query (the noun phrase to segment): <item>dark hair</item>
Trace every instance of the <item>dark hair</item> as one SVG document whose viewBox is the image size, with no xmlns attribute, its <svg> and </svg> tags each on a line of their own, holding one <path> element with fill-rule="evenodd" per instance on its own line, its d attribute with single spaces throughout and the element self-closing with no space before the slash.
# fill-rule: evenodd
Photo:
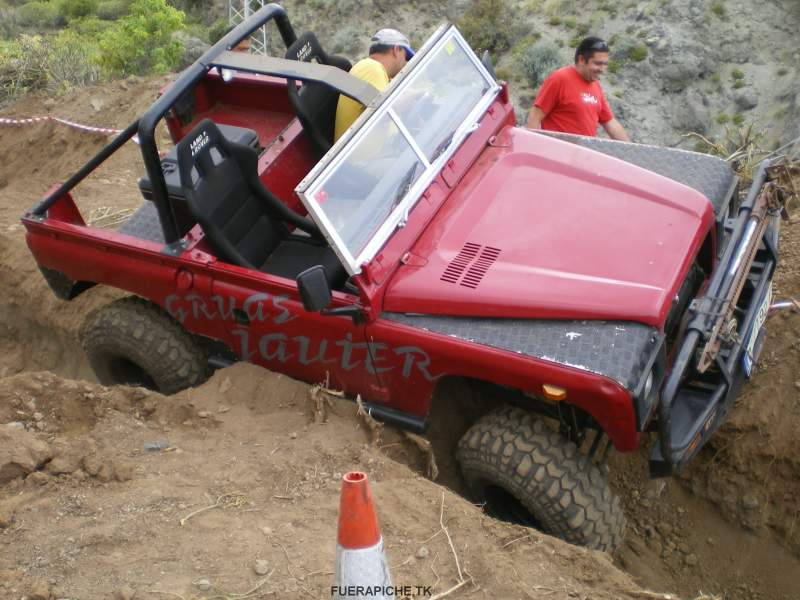
<svg viewBox="0 0 800 600">
<path fill-rule="evenodd" d="M 375 43 L 370 46 L 369 51 L 369 55 L 376 54 L 385 54 L 391 51 L 397 45 L 392 45 L 379 43 Z"/>
<path fill-rule="evenodd" d="M 577 64 L 579 56 L 583 56 L 585 61 L 591 59 L 594 54 L 598 52 L 609 52 L 609 48 L 606 42 L 602 39 L 598 37 L 590 36 L 581 41 L 581 43 L 577 46 L 574 59 L 576 64 Z"/>
</svg>

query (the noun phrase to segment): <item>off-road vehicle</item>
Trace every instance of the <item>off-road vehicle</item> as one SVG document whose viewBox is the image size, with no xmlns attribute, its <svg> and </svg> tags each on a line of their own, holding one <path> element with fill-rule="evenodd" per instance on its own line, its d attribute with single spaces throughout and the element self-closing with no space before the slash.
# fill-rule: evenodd
<svg viewBox="0 0 800 600">
<path fill-rule="evenodd" d="M 577 544 L 612 550 L 620 541 L 625 523 L 618 499 L 610 491 L 602 458 L 607 449 L 634 452 L 648 431 L 658 432 L 650 466 L 654 477 L 675 471 L 693 456 L 722 421 L 758 357 L 777 255 L 776 208 L 765 163 L 746 193 L 738 193 L 737 179 L 725 161 L 697 153 L 517 128 L 507 84 L 495 80 L 489 61 L 479 59 L 453 25 L 441 26 L 383 92 L 348 74 L 348 61 L 326 53 L 313 33 L 297 37 L 283 8 L 270 4 L 225 36 L 167 87 L 149 109 L 74 175 L 23 216 L 28 245 L 53 292 L 67 301 L 98 283 L 131 292 L 90 316 L 82 330 L 82 344 L 101 383 L 146 385 L 167 394 L 201 383 L 212 369 L 241 360 L 362 397 L 373 416 L 422 433 L 429 426 L 437 392 L 444 388 L 471 390 L 446 421 L 456 428 L 472 414 L 476 392 L 484 401 L 454 450 L 468 490 L 494 514 L 532 525 Z M 138 184 L 145 201 L 116 231 L 87 226 L 73 199 L 72 188 L 137 133 L 146 172 Z M 231 52 L 237 42 L 271 20 L 287 47 L 284 58 Z M 340 94 L 364 104 L 366 110 L 340 140 L 333 141 L 334 114 Z M 177 146 L 160 153 L 154 131 L 163 119 Z"/>
</svg>

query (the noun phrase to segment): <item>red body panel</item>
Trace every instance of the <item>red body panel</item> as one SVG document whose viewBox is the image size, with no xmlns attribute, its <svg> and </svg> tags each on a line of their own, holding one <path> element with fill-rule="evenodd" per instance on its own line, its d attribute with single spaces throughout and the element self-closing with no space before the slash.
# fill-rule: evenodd
<svg viewBox="0 0 800 600">
<path fill-rule="evenodd" d="M 356 326 L 351 319 L 304 312 L 295 281 L 219 262 L 211 253 L 197 225 L 185 237 L 186 247 L 178 257 L 163 252 L 162 245 L 119 233 L 85 226 L 70 194 L 63 195 L 43 221 L 26 214 L 27 242 L 39 265 L 62 273 L 71 280 L 97 282 L 130 291 L 160 305 L 190 331 L 225 343 L 238 357 L 309 382 L 329 380 L 331 386 L 381 405 L 425 418 L 435 385 L 445 376 L 478 377 L 540 397 L 544 383 L 568 388 L 568 401 L 592 414 L 619 450 L 634 450 L 640 441 L 630 394 L 612 380 L 586 371 L 432 333 L 380 318 L 384 311 L 497 317 L 634 319 L 656 326 L 663 324 L 666 306 L 707 233 L 713 216 L 708 201 L 688 188 L 610 158 L 512 126 L 515 120 L 505 87 L 478 126 L 459 148 L 410 213 L 409 218 L 355 280 L 361 292 L 360 297 L 334 291 L 333 307 L 358 304 L 364 308 L 368 323 Z M 190 122 L 182 126 L 175 113 L 166 119 L 176 142 L 201 118 L 255 129 L 265 150 L 258 162 L 260 179 L 285 203 L 305 213 L 292 190 L 317 161 L 310 144 L 290 110 L 284 85 L 268 77 L 243 76 L 228 86 L 212 73 L 197 88 Z M 467 241 L 499 248 L 501 253 L 475 290 L 441 282 L 442 272 Z"/>
<path fill-rule="evenodd" d="M 367 336 L 373 344 L 400 351 L 406 359 L 402 364 L 394 363 L 392 368 L 378 373 L 382 386 L 387 390 L 383 404 L 423 417 L 428 414 L 430 397 L 438 380 L 445 375 L 483 379 L 541 397 L 543 383 L 560 386 L 569 390 L 569 403 L 578 406 L 594 416 L 619 451 L 632 451 L 638 446 L 640 435 L 636 430 L 636 421 L 630 395 L 615 382 L 587 371 L 492 348 L 380 319 L 367 326 Z"/>
<path fill-rule="evenodd" d="M 411 251 L 417 260 L 401 267 L 386 290 L 383 310 L 429 314 L 519 318 L 631 320 L 662 328 L 673 297 L 714 219 L 710 202 L 696 190 L 616 159 L 569 143 L 523 129 L 509 128 L 482 154 Z M 497 250 L 495 259 L 476 287 L 442 276 L 467 242 Z"/>
</svg>

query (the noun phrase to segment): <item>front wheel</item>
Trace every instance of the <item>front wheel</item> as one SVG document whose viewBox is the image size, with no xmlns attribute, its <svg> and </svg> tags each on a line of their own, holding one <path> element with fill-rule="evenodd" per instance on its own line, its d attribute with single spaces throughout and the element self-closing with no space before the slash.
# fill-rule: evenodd
<svg viewBox="0 0 800 600">
<path fill-rule="evenodd" d="M 136 297 L 127 297 L 103 307 L 89 317 L 82 328 L 81 335 L 82 344 L 98 380 L 105 385 L 128 385 L 146 387 L 167 395 L 201 384 L 207 377 L 207 357 L 195 340 L 181 325 L 155 305 Z"/>
<path fill-rule="evenodd" d="M 601 470 L 571 442 L 545 426 L 543 422 L 527 411 L 516 408 L 505 407 L 485 415 L 472 426 L 459 442 L 457 457 L 467 485 L 477 502 L 484 503 L 489 513 L 499 518 L 539 529 L 573 544 L 612 552 L 622 540 L 625 522 L 619 500 L 611 491 Z"/>
</svg>

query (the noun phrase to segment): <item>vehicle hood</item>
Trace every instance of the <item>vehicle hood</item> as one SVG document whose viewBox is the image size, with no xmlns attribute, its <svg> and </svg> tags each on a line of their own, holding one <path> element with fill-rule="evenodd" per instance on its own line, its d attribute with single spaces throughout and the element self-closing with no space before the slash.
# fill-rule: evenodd
<svg viewBox="0 0 800 600">
<path fill-rule="evenodd" d="M 524 318 L 628 320 L 662 327 L 674 295 L 713 221 L 712 204 L 700 193 L 679 183 L 607 155 L 525 129 L 507 128 L 488 146 L 455 188 L 404 260 L 387 287 L 383 305 L 384 311 L 459 316 Z"/>
</svg>

